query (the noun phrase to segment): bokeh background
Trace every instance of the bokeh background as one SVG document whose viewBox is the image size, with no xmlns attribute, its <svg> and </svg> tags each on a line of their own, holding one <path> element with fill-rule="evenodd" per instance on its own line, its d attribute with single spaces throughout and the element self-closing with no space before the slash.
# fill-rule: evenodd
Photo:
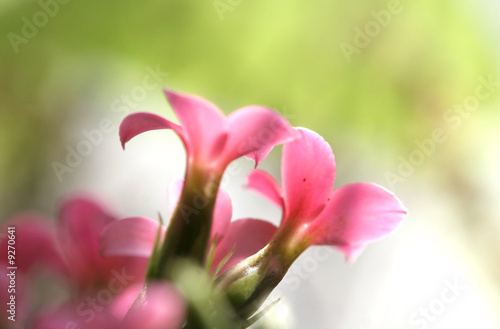
<svg viewBox="0 0 500 329">
<path fill-rule="evenodd" d="M 346 264 L 340 254 L 313 248 L 301 256 L 274 295 L 282 298 L 271 317 L 285 328 L 399 329 L 406 328 L 500 328 L 500 166 L 499 143 L 500 133 L 499 6 L 497 0 L 348 1 L 202 0 L 194 1 L 65 0 L 61 1 L 4 0 L 0 1 L 0 217 L 3 221 L 26 208 L 53 217 L 62 197 L 83 191 L 93 194 L 123 216 L 141 215 L 155 217 L 158 212 L 166 213 L 168 182 L 183 175 L 185 152 L 174 133 L 151 132 L 130 143 L 124 152 L 119 145 L 117 128 L 124 115 L 137 111 L 151 111 L 175 119 L 162 93 L 162 87 L 200 95 L 219 105 L 227 113 L 247 104 L 261 104 L 282 112 L 294 125 L 307 127 L 321 133 L 333 148 L 337 163 L 337 186 L 359 181 L 373 181 L 395 192 L 411 213 L 395 235 L 370 246 L 355 264 Z M 279 221 L 280 211 L 243 187 L 246 174 L 253 168 L 250 160 L 238 159 L 224 183 L 233 198 L 235 219 L 249 216 Z M 280 146 L 261 165 L 279 179 Z M 455 285 L 453 302 L 443 302 L 442 291 Z M 430 317 L 421 316 L 421 308 L 430 309 Z M 437 130 L 443 137 L 431 141 Z M 478 87 L 484 97 L 477 98 Z"/>
</svg>

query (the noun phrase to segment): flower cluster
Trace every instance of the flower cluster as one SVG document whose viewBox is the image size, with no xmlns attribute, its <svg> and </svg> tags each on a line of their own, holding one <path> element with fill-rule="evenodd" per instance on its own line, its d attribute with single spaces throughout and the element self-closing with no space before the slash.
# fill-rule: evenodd
<svg viewBox="0 0 500 329">
<path fill-rule="evenodd" d="M 160 129 L 171 129 L 181 138 L 187 153 L 186 173 L 183 180 L 172 182 L 170 190 L 170 213 L 168 224 L 144 217 L 117 218 L 96 202 L 84 197 L 71 198 L 62 204 L 57 223 L 53 226 L 39 216 L 27 214 L 13 220 L 18 230 L 20 280 L 35 284 L 33 267 L 56 273 L 64 289 L 60 297 L 49 307 L 31 306 L 27 284 L 19 295 L 19 322 L 31 328 L 162 328 L 246 328 L 264 315 L 256 312 L 302 252 L 313 245 L 328 245 L 339 249 L 349 261 L 354 261 L 367 244 L 385 236 L 394 230 L 406 214 L 405 207 L 389 192 L 376 184 L 358 183 L 333 189 L 336 165 L 333 153 L 327 142 L 315 132 L 304 128 L 293 128 L 280 113 L 258 106 L 243 107 L 226 117 L 215 105 L 199 97 L 166 91 L 167 98 L 181 124 L 177 124 L 151 113 L 134 113 L 124 118 L 119 131 L 122 146 L 143 132 Z M 225 169 L 235 159 L 244 156 L 254 160 L 256 168 L 276 144 L 283 144 L 281 186 L 269 173 L 256 169 L 248 177 L 247 186 L 282 209 L 281 224 L 277 227 L 265 220 L 250 218 L 232 220 L 232 204 L 229 195 L 219 187 Z"/>
</svg>

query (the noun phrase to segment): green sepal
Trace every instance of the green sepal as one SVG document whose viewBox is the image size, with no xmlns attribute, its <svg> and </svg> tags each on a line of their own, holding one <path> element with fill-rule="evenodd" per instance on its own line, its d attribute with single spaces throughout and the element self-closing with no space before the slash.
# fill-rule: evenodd
<svg viewBox="0 0 500 329">
<path fill-rule="evenodd" d="M 146 274 L 146 279 L 147 281 L 155 277 L 155 273 L 157 273 L 158 272 L 160 252 L 161 246 L 161 234 L 163 225 L 163 221 L 162 217 L 160 213 L 158 213 L 160 226 L 159 225 L 155 240 L 155 241 L 151 256 L 148 263 L 148 266 Z"/>
</svg>

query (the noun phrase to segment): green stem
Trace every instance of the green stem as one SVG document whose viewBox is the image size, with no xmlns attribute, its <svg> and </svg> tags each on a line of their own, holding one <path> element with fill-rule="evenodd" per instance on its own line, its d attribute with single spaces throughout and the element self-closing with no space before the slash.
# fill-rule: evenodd
<svg viewBox="0 0 500 329">
<path fill-rule="evenodd" d="M 163 244 L 159 252 L 158 261 L 154 269 L 148 273 L 148 279 L 151 280 L 170 277 L 174 260 L 180 258 L 187 258 L 192 260 L 201 266 L 205 263 L 213 219 L 213 215 L 217 193 L 220 181 L 220 176 L 212 174 L 208 174 L 200 170 L 190 170 L 188 167 L 182 192 L 179 201 L 170 221 Z"/>
<path fill-rule="evenodd" d="M 234 309 L 241 318 L 246 319 L 258 309 L 273 290 L 283 278 L 292 264 L 309 245 L 311 241 L 308 237 L 306 227 L 298 227 L 291 221 L 289 221 L 282 226 L 269 244 L 258 253 L 248 258 L 229 270 L 218 278 L 216 282 L 217 288 L 225 291 Z"/>
</svg>

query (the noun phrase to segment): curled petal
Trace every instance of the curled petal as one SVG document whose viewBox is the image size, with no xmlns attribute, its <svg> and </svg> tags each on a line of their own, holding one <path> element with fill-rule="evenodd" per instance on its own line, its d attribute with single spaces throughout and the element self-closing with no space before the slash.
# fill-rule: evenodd
<svg viewBox="0 0 500 329">
<path fill-rule="evenodd" d="M 290 219 L 300 220 L 306 222 L 313 220 L 321 211 L 325 205 L 334 185 L 336 164 L 334 156 L 330 146 L 319 134 L 310 130 L 303 128 L 297 128 L 298 133 L 297 138 L 290 142 L 285 144 L 283 148 L 282 165 L 282 181 L 287 208 L 285 219 Z"/>
<path fill-rule="evenodd" d="M 131 308 L 127 314 L 123 322 L 124 328 L 129 329 L 179 329 L 183 326 L 186 305 L 181 296 L 174 287 L 166 283 L 149 283 L 137 302 Z"/>
<path fill-rule="evenodd" d="M 142 217 L 132 217 L 116 221 L 110 224 L 103 229 L 101 236 L 101 252 L 103 256 L 128 256 L 149 257 L 152 252 L 158 231 L 160 227 L 159 223 L 151 219 Z M 165 228 L 161 227 L 162 232 L 160 237 L 164 236 Z"/>
<path fill-rule="evenodd" d="M 351 260 L 357 256 L 364 246 L 368 243 L 386 236 L 394 230 L 408 212 L 398 199 L 391 193 L 378 185 L 369 183 L 358 183 L 344 186 L 336 190 L 331 194 L 331 198 L 324 210 L 312 224 L 310 229 L 315 239 L 314 243 L 320 245 L 332 245 L 341 249 Z"/>
<path fill-rule="evenodd" d="M 233 160 L 241 156 L 245 155 L 254 160 L 257 164 L 266 157 L 274 146 L 292 139 L 295 133 L 294 130 L 283 116 L 277 112 L 267 108 L 259 106 L 248 106 L 240 109 L 228 116 L 226 124 L 228 135 L 223 157 L 223 161 L 228 164 Z"/>
<path fill-rule="evenodd" d="M 178 125 L 162 117 L 155 114 L 143 112 L 139 112 L 131 114 L 124 118 L 119 128 L 120 141 L 123 148 L 125 148 L 125 144 L 134 137 L 146 131 L 162 129 L 172 129 L 180 136 L 186 146 L 186 141 L 184 137 L 182 128 Z"/>
<path fill-rule="evenodd" d="M 217 245 L 212 265 L 212 270 L 214 270 L 220 262 L 235 246 L 235 252 L 219 273 L 222 273 L 231 267 L 235 265 L 244 259 L 256 253 L 269 243 L 277 230 L 277 227 L 266 221 L 254 219 L 241 219 L 231 223 L 228 232 L 222 241 Z"/>
<path fill-rule="evenodd" d="M 204 99 L 194 95 L 186 95 L 175 93 L 169 90 L 165 90 L 166 96 L 172 108 L 179 120 L 189 142 L 186 146 L 190 155 L 196 157 L 200 157 L 208 161 L 212 152 L 212 147 L 216 142 L 224 128 L 225 116 L 219 108 L 210 102 Z"/>
<path fill-rule="evenodd" d="M 252 189 L 258 192 L 265 197 L 280 207 L 285 211 L 284 202 L 283 196 L 281 188 L 279 184 L 271 175 L 266 172 L 259 170 L 253 170 L 249 175 L 247 179 L 247 187 Z"/>
<path fill-rule="evenodd" d="M 217 235 L 219 241 L 224 237 L 231 221 L 232 213 L 232 203 L 230 198 L 227 192 L 222 189 L 219 189 L 218 192 L 215 205 L 214 216 L 211 232 L 211 240 Z M 184 183 L 184 180 L 180 179 L 173 181 L 170 186 L 169 191 L 169 210 L 172 215 L 176 207 L 181 195 Z"/>
</svg>

